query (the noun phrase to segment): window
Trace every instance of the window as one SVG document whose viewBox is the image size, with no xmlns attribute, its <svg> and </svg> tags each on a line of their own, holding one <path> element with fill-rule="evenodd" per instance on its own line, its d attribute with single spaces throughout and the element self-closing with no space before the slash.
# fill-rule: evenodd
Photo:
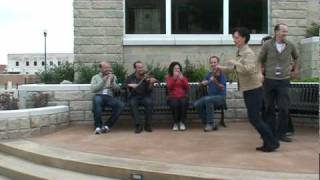
<svg viewBox="0 0 320 180">
<path fill-rule="evenodd" d="M 53 66 L 53 61 L 50 61 L 50 66 Z"/>
<path fill-rule="evenodd" d="M 172 21 L 172 33 L 175 34 L 223 34 L 223 0 L 203 0 L 199 1 L 195 0 L 171 0 L 172 4 L 172 13 L 171 17 Z"/>
<path fill-rule="evenodd" d="M 16 66 L 19 66 L 19 62 L 17 60 L 16 62 Z"/>
<path fill-rule="evenodd" d="M 126 13 L 126 33 L 129 34 L 164 34 L 165 32 L 165 0 L 127 0 L 125 9 Z"/>
<path fill-rule="evenodd" d="M 267 34 L 268 32 L 268 1 L 266 0 L 229 0 L 230 5 L 229 12 L 230 13 L 229 24 L 230 29 L 229 33 L 231 33 L 232 29 L 238 26 L 244 26 L 248 28 L 251 32 L 253 34 L 263 34 L 263 33 Z"/>
<path fill-rule="evenodd" d="M 26 66 L 29 66 L 29 61 L 26 61 Z"/>
<path fill-rule="evenodd" d="M 61 61 L 58 61 L 58 66 L 62 65 L 61 64 Z"/>
<path fill-rule="evenodd" d="M 42 66 L 45 66 L 45 62 L 43 60 L 41 63 Z"/>
<path fill-rule="evenodd" d="M 34 66 L 37 66 L 37 61 L 34 61 Z"/>
<path fill-rule="evenodd" d="M 237 26 L 244 26 L 250 29 L 252 35 L 249 43 L 256 44 L 260 44 L 261 38 L 268 34 L 270 30 L 269 26 L 269 8 L 270 0 L 182 0 L 125 0 L 125 20 L 124 45 L 188 45 L 233 44 L 231 33 L 232 29 Z"/>
</svg>

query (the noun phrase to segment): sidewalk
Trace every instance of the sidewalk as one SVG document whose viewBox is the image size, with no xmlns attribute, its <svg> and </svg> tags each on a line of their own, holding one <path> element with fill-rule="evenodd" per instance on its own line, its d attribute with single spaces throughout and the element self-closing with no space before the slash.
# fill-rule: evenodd
<svg viewBox="0 0 320 180">
<path fill-rule="evenodd" d="M 281 143 L 280 149 L 272 153 L 264 153 L 256 151 L 255 147 L 261 145 L 261 141 L 258 135 L 252 127 L 247 123 L 229 123 L 227 128 L 220 128 L 219 131 L 215 131 L 208 133 L 204 133 L 201 127 L 194 126 L 183 132 L 173 132 L 170 127 L 155 127 L 152 133 L 143 132 L 140 134 L 134 134 L 132 127 L 122 127 L 116 126 L 109 134 L 97 135 L 93 135 L 93 128 L 91 124 L 74 125 L 66 129 L 53 134 L 27 139 L 45 145 L 63 148 L 83 152 L 142 160 L 147 160 L 178 164 L 189 165 L 239 169 L 256 170 L 272 172 L 303 173 L 308 173 L 317 174 L 319 169 L 319 141 L 318 131 L 313 128 L 301 128 L 297 127 L 296 135 L 293 136 L 293 142 L 289 143 Z"/>
</svg>

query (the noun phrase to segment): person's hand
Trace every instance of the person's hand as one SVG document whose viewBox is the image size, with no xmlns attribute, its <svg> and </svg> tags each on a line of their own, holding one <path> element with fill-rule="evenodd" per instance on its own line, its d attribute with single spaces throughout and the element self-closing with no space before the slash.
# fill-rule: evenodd
<svg viewBox="0 0 320 180">
<path fill-rule="evenodd" d="M 261 80 L 259 81 L 263 83 L 264 79 L 264 75 L 261 73 L 259 73 L 258 75 L 258 79 Z"/>
<path fill-rule="evenodd" d="M 296 70 L 291 71 L 290 73 L 290 77 L 293 79 L 297 78 L 299 73 L 299 71 L 295 69 Z"/>
<path fill-rule="evenodd" d="M 173 77 L 174 79 L 178 79 L 180 75 L 180 72 L 176 71 L 173 72 Z"/>
<path fill-rule="evenodd" d="M 132 83 L 133 84 L 128 84 L 127 86 L 134 89 L 138 86 L 138 84 Z"/>
<path fill-rule="evenodd" d="M 153 83 L 157 82 L 157 79 L 156 79 L 152 77 L 151 76 L 148 80 L 150 84 L 155 84 Z"/>
<path fill-rule="evenodd" d="M 234 66 L 236 62 L 236 61 L 232 59 L 233 60 L 229 60 L 228 59 L 227 64 L 230 65 Z"/>
</svg>

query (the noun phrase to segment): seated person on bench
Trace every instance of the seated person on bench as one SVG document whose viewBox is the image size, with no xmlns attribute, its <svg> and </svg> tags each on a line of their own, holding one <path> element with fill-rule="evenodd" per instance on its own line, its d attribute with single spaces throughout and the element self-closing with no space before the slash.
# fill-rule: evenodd
<svg viewBox="0 0 320 180">
<path fill-rule="evenodd" d="M 94 116 L 95 134 L 99 134 L 109 132 L 112 127 L 119 117 L 124 107 L 124 103 L 118 100 L 113 97 L 113 91 L 119 89 L 116 76 L 112 72 L 112 68 L 110 62 L 102 62 L 99 64 L 100 72 L 91 78 L 91 90 L 95 94 L 93 98 L 93 107 L 92 112 L 93 110 Z M 104 107 L 112 107 L 112 112 L 111 116 L 108 121 L 102 126 L 101 115 Z"/>
<path fill-rule="evenodd" d="M 211 56 L 209 59 L 209 64 L 212 71 L 208 73 L 205 77 L 205 79 L 199 84 L 203 85 L 208 86 L 208 95 L 203 97 L 199 99 L 194 102 L 194 106 L 197 110 L 199 113 L 201 119 L 204 126 L 204 131 L 207 132 L 214 130 L 217 130 L 219 124 L 215 122 L 214 117 L 214 107 L 216 106 L 220 106 L 224 104 L 225 104 L 226 88 L 226 82 L 225 77 L 221 71 L 216 69 L 216 67 L 219 63 L 219 58 L 216 56 Z"/>
</svg>

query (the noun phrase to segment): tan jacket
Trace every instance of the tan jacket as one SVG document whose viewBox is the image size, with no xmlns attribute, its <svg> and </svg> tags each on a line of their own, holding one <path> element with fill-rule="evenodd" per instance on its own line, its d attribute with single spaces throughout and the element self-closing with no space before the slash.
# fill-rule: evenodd
<svg viewBox="0 0 320 180">
<path fill-rule="evenodd" d="M 234 71 L 237 75 L 238 79 L 238 86 L 240 91 L 245 91 L 257 88 L 262 86 L 262 80 L 260 74 L 261 74 L 259 65 L 257 61 L 256 57 L 254 53 L 248 45 L 247 44 L 238 50 L 236 57 L 236 62 L 234 67 L 221 67 L 222 71 L 226 73 Z"/>
</svg>

